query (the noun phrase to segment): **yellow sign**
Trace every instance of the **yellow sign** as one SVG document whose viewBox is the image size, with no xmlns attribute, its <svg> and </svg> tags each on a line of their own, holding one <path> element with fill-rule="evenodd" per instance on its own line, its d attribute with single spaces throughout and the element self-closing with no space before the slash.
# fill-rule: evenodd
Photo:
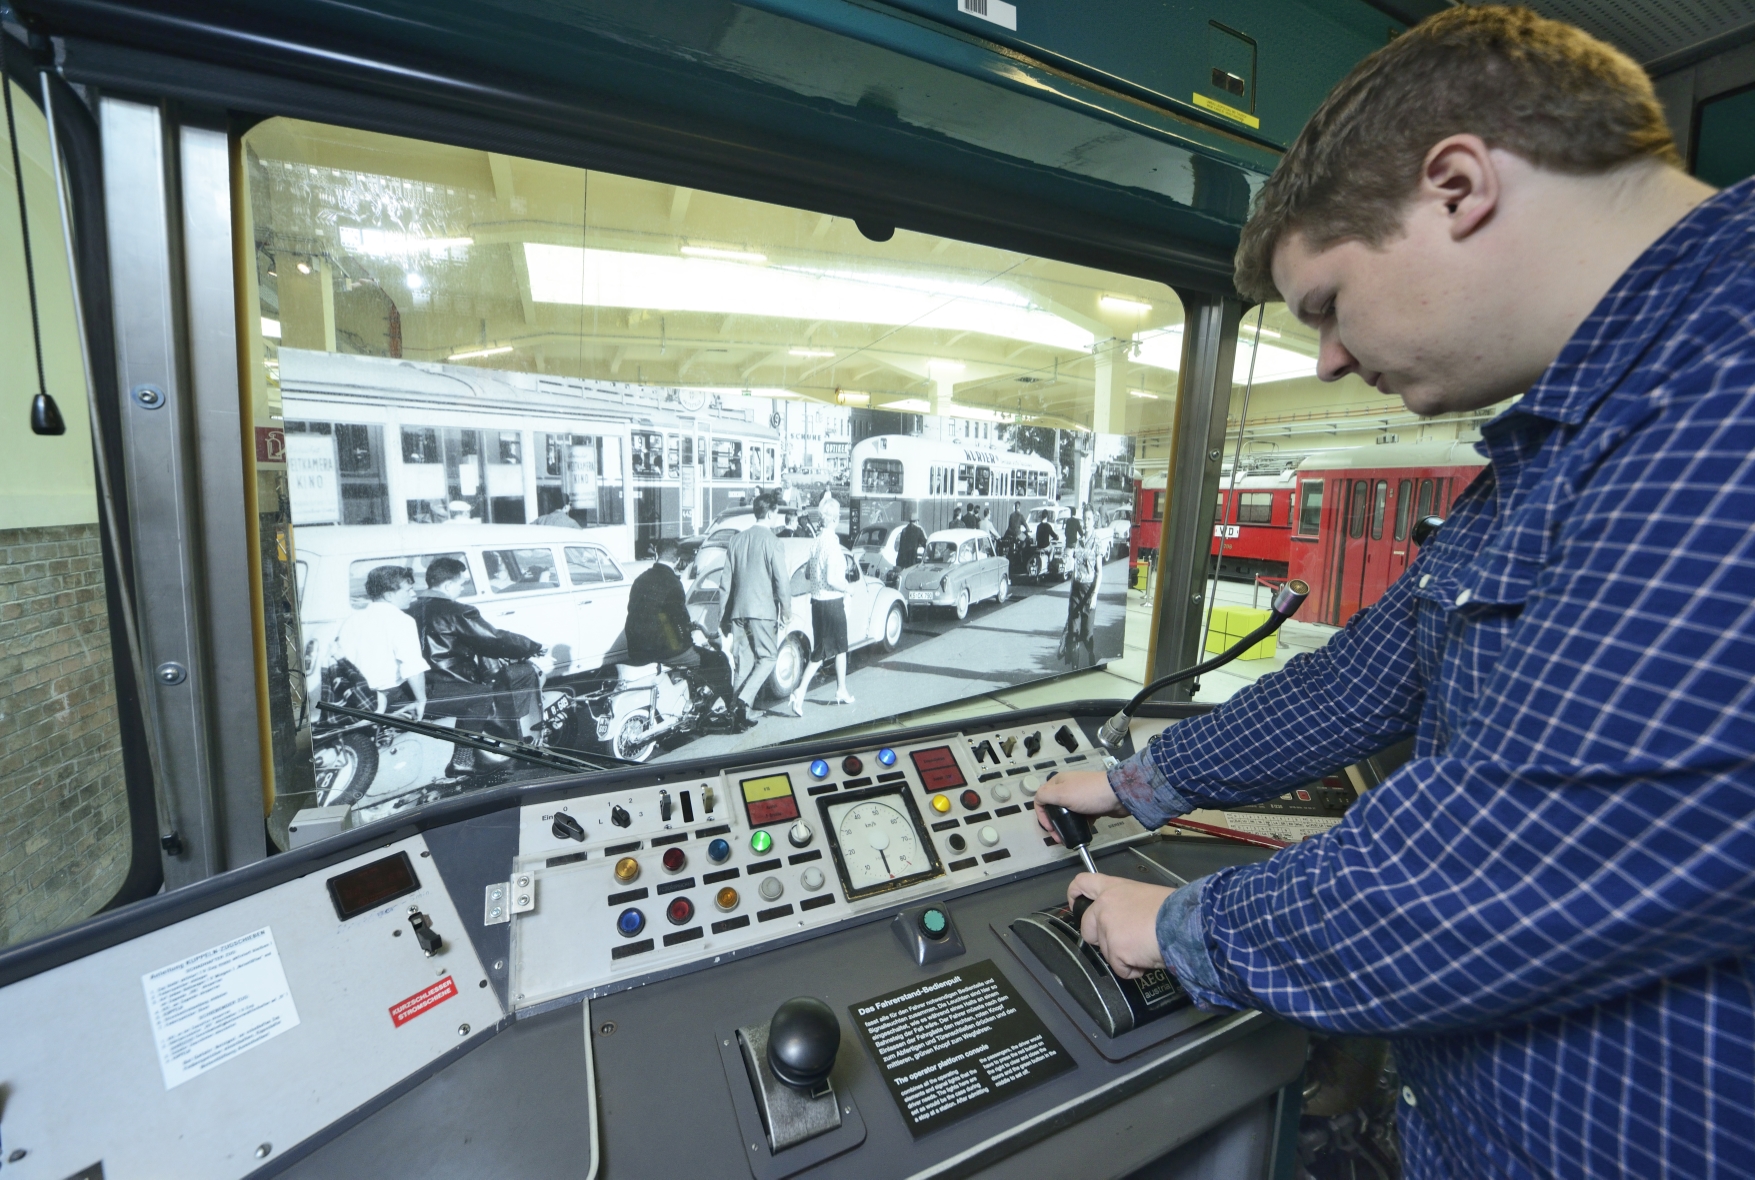
<svg viewBox="0 0 1755 1180">
<path fill-rule="evenodd" d="M 1260 120 L 1256 116 L 1222 102 L 1199 93 L 1194 93 L 1192 100 L 1195 106 L 1244 124 L 1254 129 L 1260 129 Z"/>
<path fill-rule="evenodd" d="M 789 776 L 784 773 L 745 780 L 740 783 L 746 802 L 752 803 L 764 800 L 790 796 L 792 792 Z"/>
</svg>

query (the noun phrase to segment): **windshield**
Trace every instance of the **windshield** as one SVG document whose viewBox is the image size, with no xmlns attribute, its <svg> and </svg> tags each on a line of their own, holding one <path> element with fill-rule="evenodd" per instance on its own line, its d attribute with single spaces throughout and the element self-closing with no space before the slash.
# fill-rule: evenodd
<svg viewBox="0 0 1755 1180">
<path fill-rule="evenodd" d="M 929 543 L 926 549 L 926 561 L 936 563 L 950 563 L 956 560 L 958 552 L 958 546 L 956 542 L 946 541 L 937 541 Z"/>
</svg>

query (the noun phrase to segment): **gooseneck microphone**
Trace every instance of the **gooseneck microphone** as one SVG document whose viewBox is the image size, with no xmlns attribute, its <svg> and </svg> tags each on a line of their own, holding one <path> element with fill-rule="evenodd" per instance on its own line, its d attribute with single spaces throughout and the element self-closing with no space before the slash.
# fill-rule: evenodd
<svg viewBox="0 0 1755 1180">
<path fill-rule="evenodd" d="M 1275 595 L 1267 621 L 1220 654 L 1198 665 L 1163 677 L 1147 685 L 1120 711 L 1103 724 L 1098 734 L 1099 743 L 1113 752 L 1127 736 L 1131 718 L 1146 700 L 1169 686 L 1216 669 L 1230 662 L 1254 645 L 1274 633 L 1297 612 L 1309 594 L 1308 584 L 1298 579 L 1291 579 Z"/>
</svg>

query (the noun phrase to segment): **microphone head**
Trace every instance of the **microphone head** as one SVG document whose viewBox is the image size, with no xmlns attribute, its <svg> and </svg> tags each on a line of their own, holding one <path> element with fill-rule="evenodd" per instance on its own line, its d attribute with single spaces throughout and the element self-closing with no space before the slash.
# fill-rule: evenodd
<svg viewBox="0 0 1755 1180">
<path fill-rule="evenodd" d="M 1289 579 L 1276 594 L 1272 606 L 1273 613 L 1288 618 L 1297 612 L 1309 594 L 1310 589 L 1307 583 L 1299 579 Z"/>
<path fill-rule="evenodd" d="M 1127 736 L 1129 728 L 1129 718 L 1124 708 L 1105 722 L 1098 732 L 1098 742 L 1109 749 L 1116 749 Z"/>
</svg>

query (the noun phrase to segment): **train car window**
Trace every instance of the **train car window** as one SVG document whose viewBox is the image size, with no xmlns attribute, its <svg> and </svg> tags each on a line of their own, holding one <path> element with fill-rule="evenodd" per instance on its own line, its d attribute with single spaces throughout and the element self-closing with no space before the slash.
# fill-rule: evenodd
<svg viewBox="0 0 1755 1180">
<path fill-rule="evenodd" d="M 1364 536 L 1365 520 L 1369 504 L 1369 481 L 1354 480 L 1351 489 L 1351 501 L 1349 506 L 1347 532 L 1349 537 L 1356 539 Z"/>
<path fill-rule="evenodd" d="M 1246 492 L 1239 494 L 1239 505 L 1236 516 L 1237 522 L 1243 524 L 1272 524 L 1273 492 Z"/>
<path fill-rule="evenodd" d="M 1321 522 L 1323 499 L 1323 480 L 1300 480 L 1298 520 L 1297 533 L 1301 536 L 1319 536 Z"/>
<path fill-rule="evenodd" d="M 1396 499 L 1396 522 L 1393 540 L 1402 541 L 1406 539 L 1410 531 L 1413 505 L 1412 487 L 1414 482 L 1410 480 L 1401 480 L 1398 484 Z"/>
<path fill-rule="evenodd" d="M 1375 540 L 1382 539 L 1387 509 L 1388 489 L 1388 481 L 1377 481 L 1374 486 L 1371 526 L 1371 539 Z"/>
<path fill-rule="evenodd" d="M 98 912 L 130 882 L 131 832 L 119 711 L 136 708 L 117 694 L 112 629 L 82 356 L 76 329 L 45 119 L 28 89 L 10 85 L 21 177 L 13 169 L 13 149 L 0 122 L 0 377 L 7 417 L 0 442 L 0 628 L 6 659 L 0 699 L 0 946 L 42 936 Z M 38 436 L 25 425 L 38 378 L 18 203 L 21 181 L 30 231 L 44 386 L 61 411 L 65 432 Z"/>
<path fill-rule="evenodd" d="M 1416 516 L 1421 519 L 1432 514 L 1433 506 L 1433 482 L 1429 479 L 1421 479 L 1419 486 L 1419 494 Z"/>
</svg>

